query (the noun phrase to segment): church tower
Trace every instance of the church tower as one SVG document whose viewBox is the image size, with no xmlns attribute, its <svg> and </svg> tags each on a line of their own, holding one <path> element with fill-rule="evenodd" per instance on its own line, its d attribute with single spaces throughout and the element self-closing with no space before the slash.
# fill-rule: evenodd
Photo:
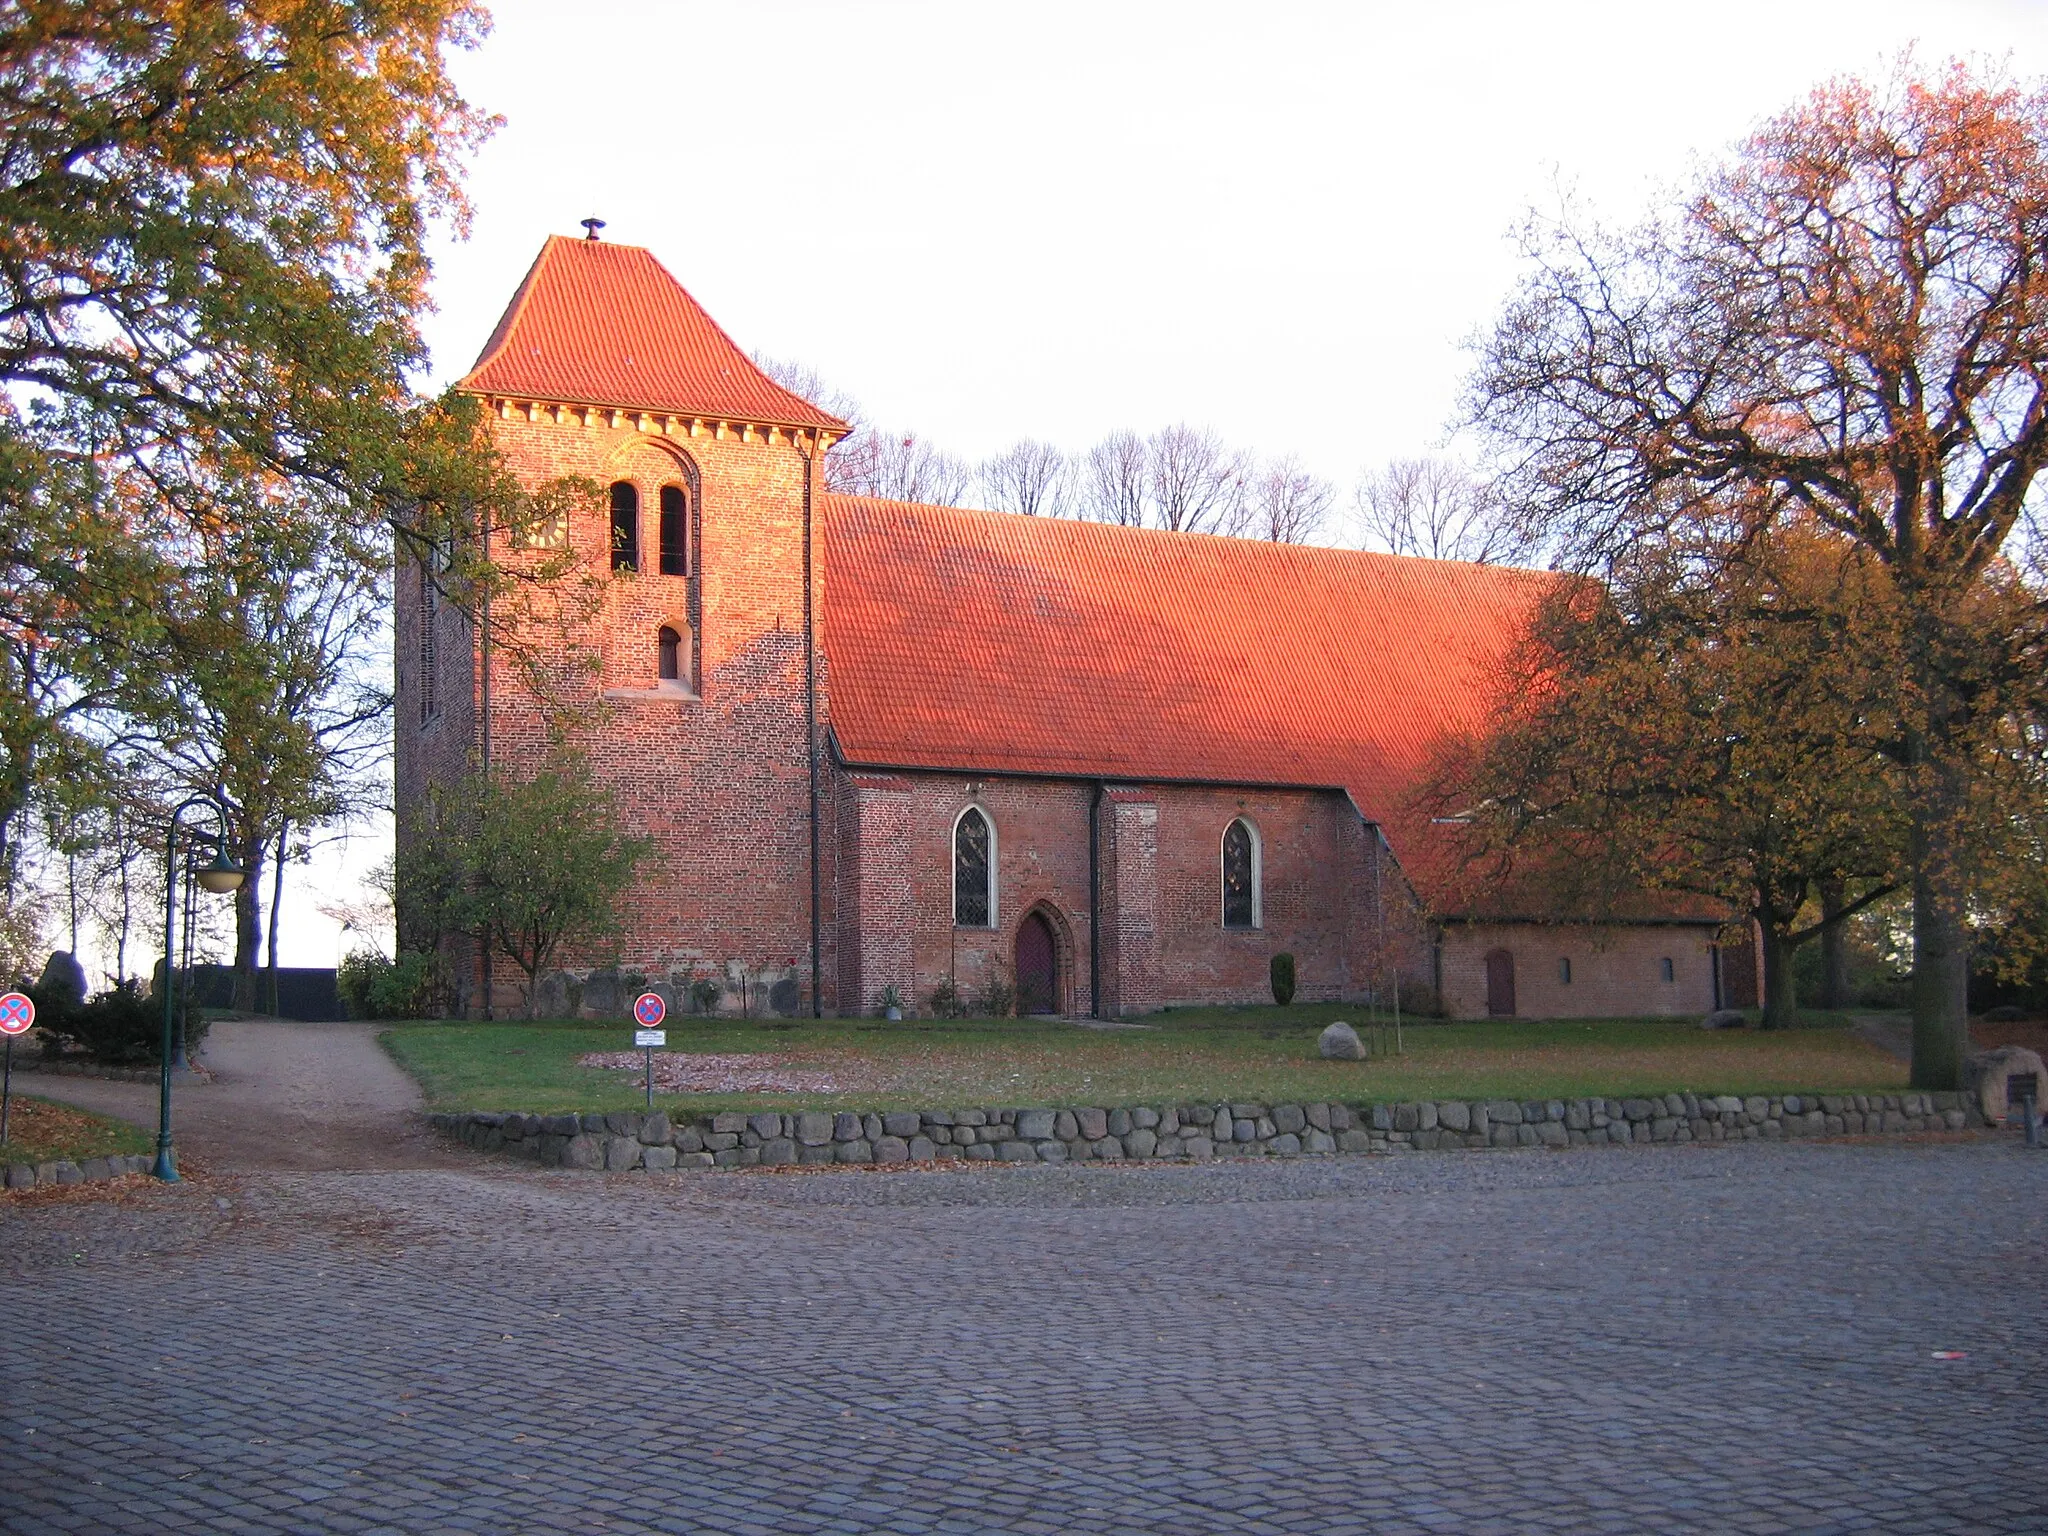
<svg viewBox="0 0 2048 1536">
<path fill-rule="evenodd" d="M 505 460 L 530 488 L 572 476 L 599 488 L 555 525 L 501 536 L 491 556 L 513 567 L 571 555 L 574 568 L 502 647 L 483 646 L 468 619 L 440 602 L 430 571 L 412 565 L 398 572 L 397 795 L 401 829 L 426 788 L 488 763 L 491 771 L 530 775 L 562 726 L 617 802 L 626 828 L 652 841 L 628 901 L 619 964 L 657 984 L 708 975 L 732 991 L 740 973 L 783 1013 L 831 1006 L 811 985 L 814 974 L 829 976 L 830 880 L 819 851 L 833 846 L 819 757 L 830 712 L 821 638 L 824 568 L 819 508 L 825 448 L 848 431 L 843 422 L 771 382 L 647 250 L 598 240 L 549 238 L 460 388 L 480 400 Z M 487 963 L 472 944 L 453 957 L 472 1012 L 481 1012 Z M 498 959 L 491 989 L 497 1012 L 516 1008 L 515 975 Z"/>
</svg>

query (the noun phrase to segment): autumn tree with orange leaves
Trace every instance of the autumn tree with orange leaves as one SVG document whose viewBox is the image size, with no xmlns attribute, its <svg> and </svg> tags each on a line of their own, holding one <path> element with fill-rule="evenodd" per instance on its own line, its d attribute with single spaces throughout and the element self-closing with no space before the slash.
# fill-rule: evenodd
<svg viewBox="0 0 2048 1536">
<path fill-rule="evenodd" d="M 1790 519 L 1808 519 L 1868 555 L 1883 569 L 1898 604 L 1885 748 L 1901 775 L 1914 934 L 1913 1083 L 1926 1089 L 1958 1086 L 1967 1047 L 1968 913 L 1984 842 L 1970 835 L 1986 741 L 2011 714 L 2011 689 L 2040 674 L 2041 588 L 2028 588 L 2010 630 L 1988 647 L 1972 602 L 2011 572 L 2013 547 L 2040 533 L 2034 493 L 2048 445 L 2048 88 L 1959 64 L 1925 74 L 1906 60 L 1884 81 L 1838 80 L 1761 126 L 1668 215 L 1617 235 L 1564 223 L 1530 231 L 1531 271 L 1494 326 L 1470 383 L 1469 413 L 1501 455 L 1507 496 L 1529 528 L 1588 570 L 1606 568 L 1640 543 L 1715 505 L 1743 508 L 1730 549 Z"/>
</svg>

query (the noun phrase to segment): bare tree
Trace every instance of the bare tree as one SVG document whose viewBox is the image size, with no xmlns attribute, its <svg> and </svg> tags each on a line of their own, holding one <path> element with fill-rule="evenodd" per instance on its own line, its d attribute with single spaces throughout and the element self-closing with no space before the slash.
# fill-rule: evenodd
<svg viewBox="0 0 2048 1536">
<path fill-rule="evenodd" d="M 1248 519 L 1243 531 L 1250 536 L 1280 543 L 1306 544 L 1323 528 L 1336 490 L 1329 482 L 1304 470 L 1294 455 L 1263 464 L 1251 479 L 1248 500 Z"/>
<path fill-rule="evenodd" d="M 756 351 L 751 359 L 775 384 L 846 422 L 857 431 L 867 425 L 866 414 L 858 399 L 829 382 L 814 368 L 800 360 L 775 358 Z"/>
<path fill-rule="evenodd" d="M 1530 538 L 1506 512 L 1492 487 L 1455 462 L 1436 458 L 1395 459 L 1362 477 L 1354 493 L 1354 505 L 1366 547 L 1397 554 L 1484 564 L 1514 563 L 1527 557 L 1533 546 Z"/>
<path fill-rule="evenodd" d="M 1144 526 L 1148 456 L 1145 442 L 1130 431 L 1119 431 L 1103 439 L 1089 450 L 1080 468 L 1080 499 L 1083 515 L 1093 520 L 1120 526 Z"/>
<path fill-rule="evenodd" d="M 913 433 L 900 434 L 870 428 L 863 431 L 835 450 L 828 461 L 828 486 L 833 490 L 846 494 L 941 506 L 965 506 L 975 472 L 963 461 L 936 448 Z"/>
<path fill-rule="evenodd" d="M 985 505 L 994 510 L 1056 517 L 1068 515 L 1073 499 L 1073 477 L 1068 459 L 1057 447 L 1032 439 L 1024 439 L 1002 454 L 984 461 L 977 472 Z"/>
<path fill-rule="evenodd" d="M 1147 441 L 1149 518 L 1153 526 L 1172 531 L 1232 534 L 1239 532 L 1245 519 L 1247 467 L 1246 455 L 1227 449 L 1213 431 L 1177 424 L 1157 432 Z"/>
</svg>

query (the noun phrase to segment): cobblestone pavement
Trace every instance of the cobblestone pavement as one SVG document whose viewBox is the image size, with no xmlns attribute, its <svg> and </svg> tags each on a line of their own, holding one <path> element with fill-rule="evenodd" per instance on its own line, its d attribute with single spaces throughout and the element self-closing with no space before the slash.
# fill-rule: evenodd
<svg viewBox="0 0 2048 1536">
<path fill-rule="evenodd" d="M 1332 1160 L 1246 1166 L 606 1177 L 475 1163 L 456 1170 L 227 1176 L 97 1200 L 22 1198 L 0 1208 L 0 1528 L 8 1532 L 1200 1532 L 2008 1532 L 2048 1530 L 2048 1356 L 2041 1331 L 2048 1155 L 1982 1141 L 1965 1145 L 1783 1145 Z"/>
</svg>

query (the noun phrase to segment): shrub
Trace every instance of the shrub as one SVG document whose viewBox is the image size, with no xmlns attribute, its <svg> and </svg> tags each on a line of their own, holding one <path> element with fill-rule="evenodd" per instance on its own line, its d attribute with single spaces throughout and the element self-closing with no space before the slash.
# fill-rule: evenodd
<svg viewBox="0 0 2048 1536">
<path fill-rule="evenodd" d="M 724 993 L 722 985 L 714 979 L 708 977 L 695 980 L 690 986 L 689 994 L 696 1011 L 702 1014 L 710 1014 L 716 1009 Z"/>
<path fill-rule="evenodd" d="M 395 962 L 372 950 L 357 950 L 348 955 L 337 970 L 337 987 L 351 1019 L 374 1020 L 428 1017 L 434 1010 L 441 990 L 442 969 L 438 955 L 416 951 L 401 951 Z"/>
<path fill-rule="evenodd" d="M 991 976 L 985 986 L 972 1000 L 972 1011 L 979 1016 L 997 1018 L 1009 1017 L 1016 1011 L 1017 991 L 998 974 Z"/>
<path fill-rule="evenodd" d="M 45 1038 L 64 1048 L 80 1051 L 99 1064 L 130 1067 L 159 1061 L 162 1021 L 161 1000 L 142 994 L 139 980 L 122 980 L 82 1005 L 68 1005 L 56 999 L 38 999 L 38 1028 Z M 186 990 L 180 999 L 187 1056 L 197 1051 L 211 1022 Z"/>
<path fill-rule="evenodd" d="M 1289 952 L 1281 952 L 1272 956 L 1270 964 L 1270 982 L 1272 994 L 1276 1003 L 1284 1006 L 1290 1004 L 1296 992 L 1296 958 Z"/>
<path fill-rule="evenodd" d="M 954 1019 L 962 1017 L 966 1010 L 955 981 L 949 976 L 940 980 L 930 995 L 929 1004 L 931 1013 L 938 1018 Z"/>
</svg>

